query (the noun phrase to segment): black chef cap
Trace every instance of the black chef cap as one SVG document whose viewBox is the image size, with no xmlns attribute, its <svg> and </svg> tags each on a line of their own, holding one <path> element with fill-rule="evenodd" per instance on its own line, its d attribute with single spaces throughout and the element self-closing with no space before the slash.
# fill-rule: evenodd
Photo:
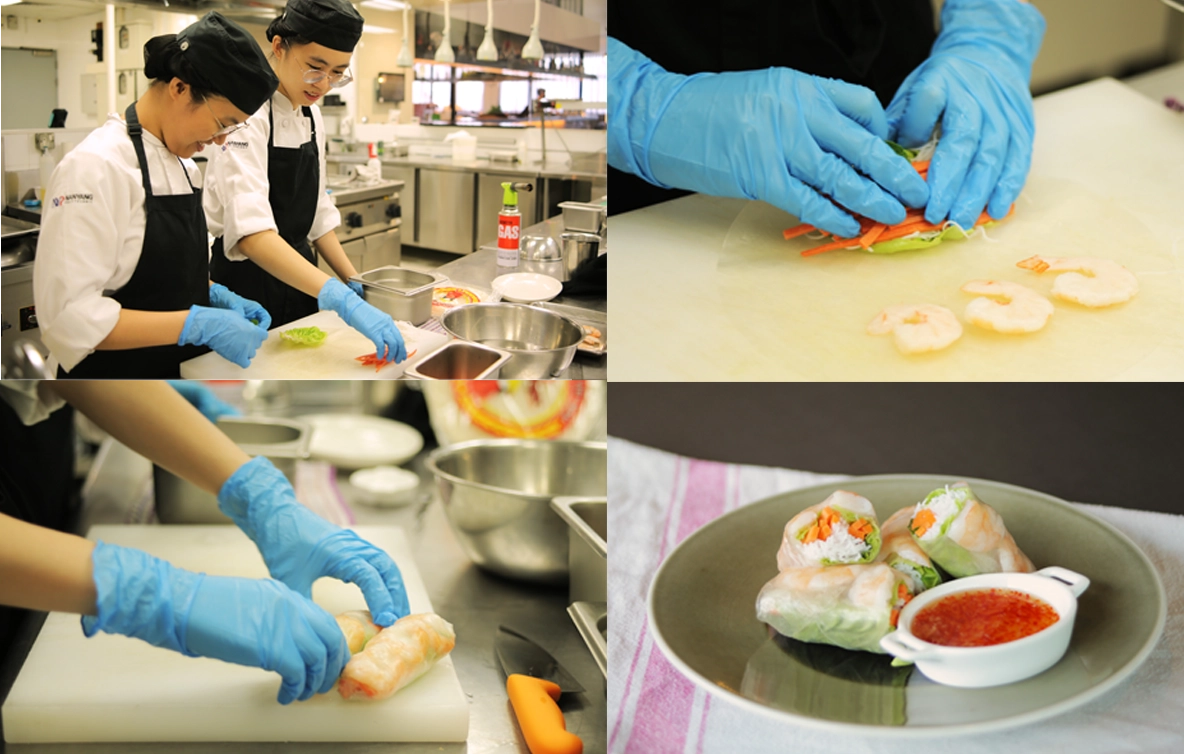
<svg viewBox="0 0 1184 754">
<path fill-rule="evenodd" d="M 278 24 L 272 24 L 267 31 L 269 41 L 277 34 L 283 36 L 282 30 L 285 26 L 290 32 L 334 50 L 345 52 L 352 52 L 360 38 L 363 30 L 364 19 L 347 0 L 289 0 Z"/>
<path fill-rule="evenodd" d="M 248 115 L 254 113 L 272 96 L 278 85 L 278 80 L 260 47 L 248 32 L 216 11 L 211 11 L 201 19 L 177 34 L 177 42 L 183 58 L 209 85 L 211 89 L 225 97 L 240 110 Z"/>
</svg>

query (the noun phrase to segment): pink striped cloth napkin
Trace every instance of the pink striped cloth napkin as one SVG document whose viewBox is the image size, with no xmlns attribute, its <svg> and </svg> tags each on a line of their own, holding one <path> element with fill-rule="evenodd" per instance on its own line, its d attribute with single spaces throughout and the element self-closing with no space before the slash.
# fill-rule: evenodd
<svg viewBox="0 0 1184 754">
<path fill-rule="evenodd" d="M 654 643 L 646 615 L 646 594 L 657 568 L 674 547 L 701 526 L 727 512 L 770 495 L 847 477 L 748 465 L 725 464 L 686 458 L 614 438 L 608 439 L 611 552 L 608 577 L 611 628 L 609 635 L 608 751 L 614 754 L 666 754 L 794 752 L 892 754 L 947 754 L 954 745 L 960 754 L 992 754 L 1017 748 L 1026 752 L 1065 751 L 1104 754 L 1117 751 L 1184 752 L 1184 664 L 1177 660 L 1184 655 L 1184 516 L 1088 505 L 1080 506 L 1126 533 L 1147 553 L 1161 574 L 1168 596 L 1169 614 L 1164 636 L 1150 657 L 1131 679 L 1082 707 L 1046 721 L 1003 732 L 969 737 L 890 741 L 856 734 L 835 735 L 750 711 L 707 694 L 672 666 Z"/>
</svg>

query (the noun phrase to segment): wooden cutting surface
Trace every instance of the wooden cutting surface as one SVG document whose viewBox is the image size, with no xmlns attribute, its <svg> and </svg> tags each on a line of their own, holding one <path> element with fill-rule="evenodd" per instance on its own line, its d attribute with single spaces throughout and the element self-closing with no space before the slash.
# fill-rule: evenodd
<svg viewBox="0 0 1184 754">
<path fill-rule="evenodd" d="M 1105 380 L 1184 379 L 1184 288 L 1179 257 L 1184 244 L 1184 118 L 1114 80 L 1103 79 L 1036 100 L 1037 133 L 1031 174 L 1012 219 L 978 238 L 941 245 L 933 250 L 888 256 L 843 251 L 804 259 L 797 253 L 812 243 L 805 240 L 784 241 L 779 234 L 798 220 L 763 203 L 691 196 L 612 218 L 614 247 L 618 252 L 609 288 L 612 319 L 630 324 L 617 330 L 612 380 Z M 1030 255 L 1103 257 L 1122 263 L 1138 276 L 1141 292 L 1129 303 L 1095 311 L 1054 298 L 1055 312 L 1047 328 L 1033 335 L 1004 336 L 967 324 L 962 313 L 971 297 L 958 290 L 968 280 L 987 278 L 1017 281 L 1047 295 L 1056 274 L 1035 275 L 1014 265 Z M 916 356 L 900 355 L 889 336 L 867 336 L 865 325 L 886 305 L 917 302 L 944 304 L 964 320 L 964 337 L 946 351 Z"/>
</svg>

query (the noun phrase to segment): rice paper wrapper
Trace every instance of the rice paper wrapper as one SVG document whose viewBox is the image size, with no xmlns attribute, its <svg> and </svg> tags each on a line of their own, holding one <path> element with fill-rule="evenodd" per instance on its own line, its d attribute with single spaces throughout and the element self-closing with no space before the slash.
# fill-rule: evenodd
<svg viewBox="0 0 1184 754">
<path fill-rule="evenodd" d="M 880 529 L 874 508 L 869 500 L 857 494 L 838 489 L 822 502 L 807 508 L 792 518 L 785 527 L 782 544 L 776 556 L 779 570 L 790 568 L 825 565 L 864 564 L 872 562 L 880 550 Z M 872 526 L 872 531 L 866 538 L 868 549 L 860 556 L 837 558 L 827 557 L 825 543 L 803 544 L 799 537 L 817 521 L 822 510 L 829 507 L 834 510 L 849 524 L 860 518 L 866 519 Z"/>
<path fill-rule="evenodd" d="M 941 577 L 930 558 L 916 541 L 909 530 L 909 525 L 914 508 L 910 506 L 899 510 L 890 517 L 881 526 L 881 549 L 874 562 L 886 564 L 906 576 L 912 583 L 914 594 L 941 584 Z"/>
<path fill-rule="evenodd" d="M 794 568 L 784 570 L 766 584 L 759 593 L 756 604 L 758 618 L 786 637 L 805 642 L 823 643 L 844 648 L 885 654 L 878 641 L 894 629 L 892 621 L 899 583 L 911 590 L 909 580 L 885 564 L 858 565 Z"/>
<path fill-rule="evenodd" d="M 960 482 L 941 490 L 934 490 L 913 512 L 909 527 L 916 541 L 937 565 L 956 578 L 996 572 L 1018 572 L 1029 573 L 1035 570 L 1033 563 L 1019 548 L 1011 534 L 1007 530 L 1002 518 L 995 510 L 975 497 L 968 484 Z M 956 513 L 939 517 L 927 533 L 937 531 L 927 536 L 916 536 L 915 516 L 919 511 L 937 504 L 943 493 L 953 497 L 957 504 Z"/>
</svg>

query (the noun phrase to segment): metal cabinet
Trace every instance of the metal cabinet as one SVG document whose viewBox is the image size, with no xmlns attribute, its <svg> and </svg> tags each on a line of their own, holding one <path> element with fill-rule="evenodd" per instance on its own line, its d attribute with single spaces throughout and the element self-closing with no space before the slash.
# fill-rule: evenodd
<svg viewBox="0 0 1184 754">
<path fill-rule="evenodd" d="M 403 234 L 402 238 L 403 242 L 413 245 L 417 244 L 416 213 L 416 196 L 418 189 L 416 182 L 417 169 L 413 167 L 395 166 L 388 164 L 383 164 L 382 175 L 384 179 L 404 181 L 404 186 L 400 193 L 401 214 Z"/>
<path fill-rule="evenodd" d="M 423 247 L 460 254 L 468 254 L 475 250 L 474 219 L 476 177 L 475 173 L 419 168 L 419 191 L 416 198 L 417 220 L 416 244 Z"/>
<path fill-rule="evenodd" d="M 383 266 L 398 265 L 401 260 L 401 229 L 396 227 L 389 230 L 371 234 L 345 242 L 341 245 L 347 257 L 356 270 L 360 273 Z M 318 268 L 332 276 L 336 275 L 323 256 L 319 255 Z"/>
<path fill-rule="evenodd" d="M 497 244 L 498 222 L 498 214 L 503 206 L 504 194 L 501 182 L 529 182 L 535 186 L 532 192 L 520 192 L 518 196 L 521 215 L 521 227 L 526 228 L 538 222 L 537 207 L 540 189 L 538 179 L 526 180 L 522 175 L 490 173 L 479 173 L 477 177 L 476 221 L 476 246 Z"/>
</svg>

